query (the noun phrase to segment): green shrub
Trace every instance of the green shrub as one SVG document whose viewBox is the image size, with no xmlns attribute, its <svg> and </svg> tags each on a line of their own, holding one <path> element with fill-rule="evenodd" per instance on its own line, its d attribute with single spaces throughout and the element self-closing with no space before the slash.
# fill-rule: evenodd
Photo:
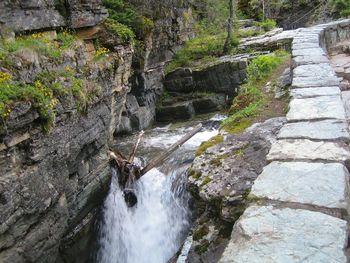
<svg viewBox="0 0 350 263">
<path fill-rule="evenodd" d="M 275 28 L 277 24 L 275 20 L 270 19 L 266 19 L 266 20 L 260 22 L 256 22 L 255 25 L 262 28 L 265 32 L 269 31 Z"/>
<path fill-rule="evenodd" d="M 183 48 L 176 52 L 171 62 L 167 66 L 165 71 L 167 73 L 179 67 L 192 67 L 200 61 L 202 62 L 206 62 L 215 60 L 215 57 L 222 55 L 226 35 L 224 32 L 223 34 L 215 35 L 204 34 L 186 42 Z M 235 50 L 239 43 L 237 36 L 233 36 L 231 42 L 231 54 L 234 54 Z"/>
<path fill-rule="evenodd" d="M 107 30 L 113 34 L 114 34 L 120 38 L 124 43 L 130 43 L 134 42 L 135 36 L 134 32 L 127 26 L 116 21 L 111 19 L 107 19 L 104 24 L 105 25 Z"/>
<path fill-rule="evenodd" d="M 280 63 L 288 54 L 285 52 L 278 52 L 280 53 L 276 53 L 260 56 L 254 59 L 253 60 L 249 65 L 247 69 L 248 77 L 249 81 L 257 81 L 262 79 L 268 76 Z"/>
<path fill-rule="evenodd" d="M 344 17 L 348 17 L 350 14 L 350 0 L 332 0 L 331 2 L 331 6 L 334 13 L 338 13 L 340 16 Z"/>
<path fill-rule="evenodd" d="M 232 133 L 240 132 L 249 126 L 251 122 L 250 118 L 255 117 L 261 110 L 265 102 L 265 97 L 261 89 L 266 84 L 266 80 L 277 67 L 284 61 L 289 58 L 289 54 L 284 51 L 278 51 L 272 54 L 260 56 L 252 60 L 247 69 L 248 75 L 248 82 L 240 88 L 240 92 L 233 100 L 232 106 L 229 111 L 229 116 L 222 123 L 220 128 Z"/>
<path fill-rule="evenodd" d="M 62 51 L 69 48 L 72 48 L 76 39 L 72 34 L 66 31 L 61 31 L 57 36 L 57 40 L 50 38 L 47 34 L 43 33 L 34 33 L 30 35 L 17 37 L 14 41 L 0 40 L 0 60 L 5 61 L 8 55 L 14 53 L 23 49 L 29 49 L 33 50 L 39 54 L 47 57 L 57 62 L 60 61 L 62 55 Z"/>
<path fill-rule="evenodd" d="M 71 33 L 67 31 L 63 31 L 57 34 L 57 40 L 59 41 L 61 49 L 69 49 L 74 47 L 74 44 L 76 40 L 76 37 Z"/>
<path fill-rule="evenodd" d="M 4 82 L 0 83 L 0 117 L 4 119 L 8 117 L 12 110 L 12 106 L 15 102 L 20 101 L 27 102 L 25 101 L 30 101 L 34 109 L 38 112 L 40 117 L 43 121 L 43 127 L 44 131 L 47 131 L 53 122 L 55 116 L 54 109 L 57 103 L 57 99 L 54 98 L 52 90 L 48 87 L 44 86 L 40 81 L 36 81 L 34 85 L 30 85 L 21 83 Z"/>
<path fill-rule="evenodd" d="M 64 96 L 71 94 L 74 96 L 77 109 L 80 112 L 85 112 L 89 103 L 91 103 L 94 98 L 100 94 L 100 87 L 96 84 L 88 89 L 85 80 L 76 77 L 76 72 L 67 66 L 63 71 L 44 71 L 37 75 L 34 83 L 29 83 L 29 84 L 17 82 L 12 80 L 12 76 L 8 73 L 0 72 L 0 118 L 4 119 L 8 118 L 15 105 L 16 102 L 30 102 L 32 106 L 38 113 L 42 122 L 42 127 L 45 132 L 49 131 L 50 127 L 53 125 L 56 113 L 56 106 L 59 100 L 64 99 Z"/>
<path fill-rule="evenodd" d="M 117 31 L 121 33 L 124 41 L 129 41 L 134 38 L 143 39 L 147 34 L 151 32 L 154 27 L 153 20 L 141 14 L 137 9 L 137 8 L 129 3 L 126 3 L 122 0 L 103 0 L 103 5 L 108 9 L 109 13 L 109 20 L 116 22 L 119 29 Z M 124 27 L 120 26 L 123 25 Z"/>
</svg>

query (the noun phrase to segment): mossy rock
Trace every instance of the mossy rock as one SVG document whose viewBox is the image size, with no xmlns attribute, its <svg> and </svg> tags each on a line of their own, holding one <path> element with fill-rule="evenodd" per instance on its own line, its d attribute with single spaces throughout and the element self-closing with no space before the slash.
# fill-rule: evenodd
<svg viewBox="0 0 350 263">
<path fill-rule="evenodd" d="M 202 225 L 204 226 L 200 226 L 197 230 L 194 231 L 193 235 L 193 239 L 194 241 L 198 241 L 202 239 L 203 237 L 209 233 L 209 229 L 206 225 Z"/>
<path fill-rule="evenodd" d="M 207 149 L 216 145 L 223 142 L 224 140 L 224 139 L 223 135 L 218 135 L 216 136 L 215 136 L 208 141 L 202 143 L 199 147 L 196 152 L 196 156 L 199 156 L 203 154 Z"/>
</svg>

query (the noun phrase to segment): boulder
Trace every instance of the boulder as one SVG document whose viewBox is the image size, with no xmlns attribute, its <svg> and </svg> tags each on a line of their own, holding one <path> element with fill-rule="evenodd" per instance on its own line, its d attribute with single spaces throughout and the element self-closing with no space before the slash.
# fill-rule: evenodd
<svg viewBox="0 0 350 263">
<path fill-rule="evenodd" d="M 210 95 L 206 97 L 195 99 L 192 102 L 194 109 L 196 114 L 201 114 L 213 112 L 222 110 L 225 107 L 226 103 L 226 96 L 221 94 L 215 95 L 217 94 L 213 95 Z"/>
<path fill-rule="evenodd" d="M 185 68 L 179 68 L 165 76 L 164 86 L 167 91 L 188 93 L 197 91 L 198 92 L 210 92 L 226 94 L 230 96 L 237 94 L 238 88 L 239 86 L 246 81 L 246 75 L 247 59 L 246 57 L 228 56 L 224 56 L 211 63 L 199 66 L 201 67 L 195 69 Z"/>
<path fill-rule="evenodd" d="M 186 102 L 182 102 L 169 106 L 162 106 L 157 108 L 156 116 L 156 120 L 160 122 L 171 122 L 175 120 L 188 120 L 194 117 L 195 113 L 194 107 L 193 106 L 192 101 L 188 101 Z"/>
</svg>

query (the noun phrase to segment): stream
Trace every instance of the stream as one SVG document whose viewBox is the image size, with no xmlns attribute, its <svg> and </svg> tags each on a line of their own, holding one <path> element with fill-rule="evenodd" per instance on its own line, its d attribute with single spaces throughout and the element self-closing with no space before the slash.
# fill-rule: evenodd
<svg viewBox="0 0 350 263">
<path fill-rule="evenodd" d="M 217 126 L 222 117 L 217 115 L 205 121 L 203 129 L 172 154 L 160 167 L 151 170 L 136 182 L 136 194 L 138 198 L 138 204 L 132 208 L 127 207 L 117 181 L 117 171 L 113 171 L 113 175 L 108 195 L 105 200 L 102 211 L 102 219 L 99 225 L 99 246 L 95 262 L 102 263 L 167 263 L 182 247 L 183 254 L 174 262 L 183 263 L 186 258 L 186 249 L 188 250 L 191 244 L 189 238 L 186 239 L 191 225 L 191 212 L 189 206 L 190 196 L 186 190 L 186 172 L 195 157 L 195 151 L 200 144 L 218 133 Z M 137 161 L 143 167 L 147 162 L 181 138 L 199 122 L 190 122 L 177 128 L 163 127 L 146 131 L 137 153 Z M 117 144 L 117 148 L 126 153 L 131 149 L 137 135 L 121 138 L 121 142 Z"/>
</svg>

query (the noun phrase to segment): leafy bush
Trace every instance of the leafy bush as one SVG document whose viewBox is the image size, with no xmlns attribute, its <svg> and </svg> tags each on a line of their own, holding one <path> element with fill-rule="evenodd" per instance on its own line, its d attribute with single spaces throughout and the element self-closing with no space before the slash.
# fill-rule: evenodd
<svg viewBox="0 0 350 263">
<path fill-rule="evenodd" d="M 57 99 L 55 99 L 53 95 L 53 91 L 48 87 L 44 86 L 40 81 L 36 81 L 34 85 L 30 85 L 21 83 L 16 83 L 4 82 L 0 83 L 0 117 L 4 118 L 4 119 L 8 117 L 12 110 L 12 106 L 15 102 L 20 101 L 30 101 L 32 104 L 34 109 L 38 112 L 40 117 L 44 122 L 43 130 L 47 130 L 52 123 L 54 119 L 54 108 L 57 103 Z"/>
<path fill-rule="evenodd" d="M 6 58 L 9 54 L 14 53 L 20 50 L 25 48 L 33 50 L 39 54 L 46 56 L 51 59 L 55 61 L 59 61 L 62 55 L 62 51 L 69 48 L 72 48 L 74 43 L 76 39 L 72 34 L 66 31 L 58 33 L 57 39 L 51 39 L 49 35 L 42 33 L 34 33 L 30 35 L 26 36 L 21 36 L 17 37 L 14 41 L 0 40 L 0 60 L 6 60 Z"/>
<path fill-rule="evenodd" d="M 289 54 L 284 51 L 276 51 L 274 54 L 260 56 L 252 60 L 247 69 L 248 75 L 248 82 L 240 88 L 240 92 L 233 100 L 232 106 L 229 111 L 229 117 L 224 120 L 220 128 L 232 133 L 236 133 L 241 131 L 249 126 L 250 122 L 249 118 L 256 116 L 260 111 L 265 101 L 265 97 L 261 89 L 266 84 L 266 80 L 277 67 L 284 61 L 289 58 Z"/>
<path fill-rule="evenodd" d="M 95 96 L 99 96 L 100 88 L 97 84 L 88 89 L 85 80 L 76 77 L 76 72 L 67 66 L 63 71 L 44 71 L 37 75 L 34 83 L 25 83 L 13 81 L 10 73 L 0 72 L 0 118 L 7 119 L 14 107 L 16 102 L 30 102 L 32 106 L 38 113 L 42 122 L 43 130 L 47 132 L 53 124 L 56 113 L 56 106 L 59 100 L 64 98 L 64 96 L 71 94 L 74 96 L 77 109 L 80 112 L 85 112 L 89 103 L 91 103 Z"/>
<path fill-rule="evenodd" d="M 183 48 L 176 52 L 171 63 L 168 64 L 165 71 L 168 73 L 175 69 L 179 67 L 183 67 L 187 66 L 189 67 L 193 66 L 193 63 L 197 63 L 199 61 L 206 62 L 215 60 L 215 57 L 222 55 L 226 34 L 215 35 L 203 34 L 187 42 L 186 43 Z M 239 43 L 239 39 L 235 36 L 231 39 L 231 54 L 235 53 L 235 47 L 237 47 Z"/>
<path fill-rule="evenodd" d="M 260 56 L 254 59 L 249 65 L 247 69 L 248 77 L 249 81 L 258 81 L 266 77 L 279 65 L 283 58 L 284 58 L 289 55 L 285 52 L 279 52 L 271 54 Z"/>
<path fill-rule="evenodd" d="M 103 5 L 108 9 L 109 13 L 109 20 L 110 20 L 114 21 L 119 29 L 117 30 L 121 35 L 124 41 L 129 41 L 136 37 L 139 39 L 143 39 L 145 35 L 151 32 L 154 26 L 153 20 L 145 16 L 138 12 L 136 7 L 128 3 L 126 3 L 122 0 L 103 0 Z M 106 24 L 111 24 L 111 21 L 110 21 Z"/>
<path fill-rule="evenodd" d="M 62 31 L 57 34 L 57 40 L 60 44 L 60 48 L 62 49 L 66 49 L 73 48 L 74 46 L 75 40 L 76 42 L 76 37 L 71 33 L 67 31 Z"/>
<path fill-rule="evenodd" d="M 116 21 L 111 19 L 107 19 L 104 24 L 105 25 L 107 30 L 119 37 L 124 43 L 130 43 L 134 42 L 135 36 L 134 32 L 127 26 Z"/>
<path fill-rule="evenodd" d="M 348 17 L 350 14 L 350 0 L 332 0 L 331 3 L 331 5 L 333 12 L 338 13 L 339 13 L 340 16 L 344 17 Z"/>
<path fill-rule="evenodd" d="M 256 22 L 255 25 L 262 28 L 265 32 L 269 31 L 275 28 L 277 24 L 275 20 L 270 19 L 266 19 L 266 20 L 260 22 Z"/>
</svg>

